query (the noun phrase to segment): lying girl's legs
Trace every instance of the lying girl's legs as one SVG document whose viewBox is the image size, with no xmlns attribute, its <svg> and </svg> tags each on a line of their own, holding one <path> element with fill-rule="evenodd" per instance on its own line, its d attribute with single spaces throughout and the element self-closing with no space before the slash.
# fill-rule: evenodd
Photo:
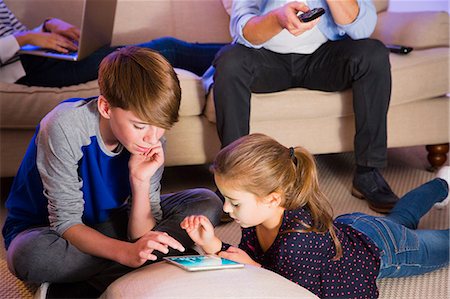
<svg viewBox="0 0 450 299">
<path fill-rule="evenodd" d="M 447 182 L 441 179 L 435 179 L 409 192 L 401 198 L 386 218 L 412 229 L 416 229 L 421 218 L 424 215 L 432 208 L 434 204 L 443 200 L 447 197 L 448 191 L 448 186 Z"/>
<path fill-rule="evenodd" d="M 340 216 L 335 220 L 350 225 L 370 238 L 380 250 L 381 265 L 378 277 L 399 277 L 423 274 L 445 266 L 449 264 L 450 238 L 450 230 L 415 230 L 410 228 L 416 228 L 421 217 L 432 207 L 434 203 L 446 197 L 448 190 L 447 182 L 439 179 L 435 179 L 410 192 L 402 198 L 394 208 L 391 214 L 385 217 L 379 217 L 356 213 Z"/>
</svg>

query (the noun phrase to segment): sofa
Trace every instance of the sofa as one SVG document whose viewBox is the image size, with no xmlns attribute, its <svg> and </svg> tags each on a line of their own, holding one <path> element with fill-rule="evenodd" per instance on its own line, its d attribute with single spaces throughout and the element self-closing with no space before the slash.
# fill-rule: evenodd
<svg viewBox="0 0 450 299">
<path fill-rule="evenodd" d="M 389 0 L 375 0 L 379 18 L 373 37 L 388 43 L 404 44 L 415 48 L 409 55 L 391 54 L 393 85 L 391 102 L 388 118 L 388 148 L 427 145 L 430 163 L 435 166 L 443 164 L 448 153 L 449 131 L 449 101 L 446 95 L 449 91 L 449 17 L 447 12 L 423 12 L 397 13 L 388 11 Z M 280 92 L 263 94 L 252 94 L 251 132 L 261 132 L 272 136 L 287 146 L 302 145 L 315 154 L 344 152 L 353 150 L 354 124 L 351 90 L 330 93 L 296 88 Z M 112 45 L 134 44 L 163 36 L 171 36 L 191 42 L 230 42 L 229 21 L 230 0 L 118 0 L 113 32 Z M 98 85 L 94 80 L 83 84 L 61 88 L 26 87 L 16 84 L 0 83 L 0 177 L 14 176 L 35 129 L 41 118 L 59 102 L 69 97 L 90 97 L 98 94 Z M 212 160 L 220 147 L 215 125 L 215 117 L 212 92 L 208 94 L 204 89 L 200 77 L 185 70 L 177 69 L 181 84 L 182 96 L 179 122 L 167 133 L 166 166 L 206 164 Z M 36 26 L 45 18 L 51 16 L 62 18 L 76 25 L 80 25 L 83 0 L 60 1 L 48 0 L 4 0 L 9 7 L 25 25 L 31 28 Z"/>
</svg>

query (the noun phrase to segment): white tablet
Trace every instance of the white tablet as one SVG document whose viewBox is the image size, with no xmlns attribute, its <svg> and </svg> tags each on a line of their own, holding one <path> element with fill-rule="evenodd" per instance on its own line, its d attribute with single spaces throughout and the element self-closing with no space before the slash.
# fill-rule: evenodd
<svg viewBox="0 0 450 299">
<path fill-rule="evenodd" d="M 195 271 L 214 270 L 236 268 L 243 268 L 244 264 L 236 262 L 214 255 L 187 255 L 185 256 L 176 256 L 164 257 L 165 260 L 185 270 L 190 271 Z"/>
</svg>

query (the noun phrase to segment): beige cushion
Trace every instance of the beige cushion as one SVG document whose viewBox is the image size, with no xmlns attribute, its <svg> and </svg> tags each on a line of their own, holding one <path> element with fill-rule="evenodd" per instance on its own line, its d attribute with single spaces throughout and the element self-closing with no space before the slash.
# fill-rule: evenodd
<svg viewBox="0 0 450 299">
<path fill-rule="evenodd" d="M 99 93 L 97 81 L 95 80 L 83 84 L 61 88 L 35 87 L 29 87 L 21 85 L 0 82 L 0 128 L 34 128 L 45 115 L 61 101 L 73 97 L 86 97 L 97 96 Z M 179 78 L 182 91 L 181 107 L 179 113 L 182 116 L 196 116 L 202 113 L 205 102 L 205 94 L 200 77 L 188 71 L 180 69 L 175 69 Z"/>
<path fill-rule="evenodd" d="M 448 48 L 449 42 L 449 14 L 446 12 L 430 12 L 386 12 L 380 13 L 376 28 L 372 36 L 382 41 L 387 44 L 399 44 L 413 47 L 416 49 L 420 49 L 443 46 Z"/>
<path fill-rule="evenodd" d="M 376 8 L 376 10 L 378 13 L 387 10 L 389 5 L 389 0 L 374 0 L 373 2 Z"/>
<path fill-rule="evenodd" d="M 318 297 L 304 288 L 271 271 L 251 266 L 246 266 L 242 269 L 235 269 L 208 271 L 192 273 L 165 262 L 160 262 L 134 271 L 120 278 L 110 285 L 101 298 L 105 299 L 128 298 L 155 298 L 159 299 L 170 298 L 278 298 L 288 298 L 317 299 Z"/>
<path fill-rule="evenodd" d="M 231 15 L 232 6 L 233 0 L 222 0 L 222 2 L 223 6 L 228 14 L 229 15 Z"/>
<path fill-rule="evenodd" d="M 435 48 L 424 50 L 417 50 L 407 55 L 390 54 L 393 81 L 391 101 L 390 107 L 427 98 L 440 96 L 449 92 L 449 53 L 448 48 Z M 310 119 L 314 118 L 347 116 L 353 114 L 351 90 L 337 93 L 315 91 L 301 88 L 294 88 L 274 93 L 253 93 L 251 101 L 251 122 L 266 121 Z M 205 114 L 210 122 L 215 122 L 215 114 L 212 91 L 208 96 Z"/>
<path fill-rule="evenodd" d="M 0 128 L 14 128 L 16 129 L 35 128 L 41 119 L 61 101 L 73 97 L 88 97 L 95 96 L 99 94 L 98 86 L 96 81 L 90 81 L 88 83 L 60 88 L 36 87 L 29 87 L 17 84 L 13 84 L 0 82 Z"/>
<path fill-rule="evenodd" d="M 214 42 L 225 43 L 231 41 L 231 39 L 228 27 L 229 17 L 225 11 L 220 0 L 162 0 L 154 1 L 118 0 L 112 41 L 113 45 L 120 45 L 147 41 L 162 36 L 171 36 L 191 42 Z"/>
</svg>

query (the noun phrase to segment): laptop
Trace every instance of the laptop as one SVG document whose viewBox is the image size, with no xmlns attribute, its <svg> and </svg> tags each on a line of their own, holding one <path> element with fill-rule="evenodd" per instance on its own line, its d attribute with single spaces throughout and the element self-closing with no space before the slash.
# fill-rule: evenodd
<svg viewBox="0 0 450 299">
<path fill-rule="evenodd" d="M 38 46 L 30 45 L 23 46 L 19 51 L 20 54 L 27 54 L 41 56 L 58 59 L 73 61 L 79 61 L 85 58 L 98 49 L 111 43 L 117 0 L 85 0 L 84 2 L 81 26 L 80 31 L 80 37 L 78 43 L 78 51 L 66 53 L 61 53 L 51 49 L 46 49 Z"/>
</svg>

